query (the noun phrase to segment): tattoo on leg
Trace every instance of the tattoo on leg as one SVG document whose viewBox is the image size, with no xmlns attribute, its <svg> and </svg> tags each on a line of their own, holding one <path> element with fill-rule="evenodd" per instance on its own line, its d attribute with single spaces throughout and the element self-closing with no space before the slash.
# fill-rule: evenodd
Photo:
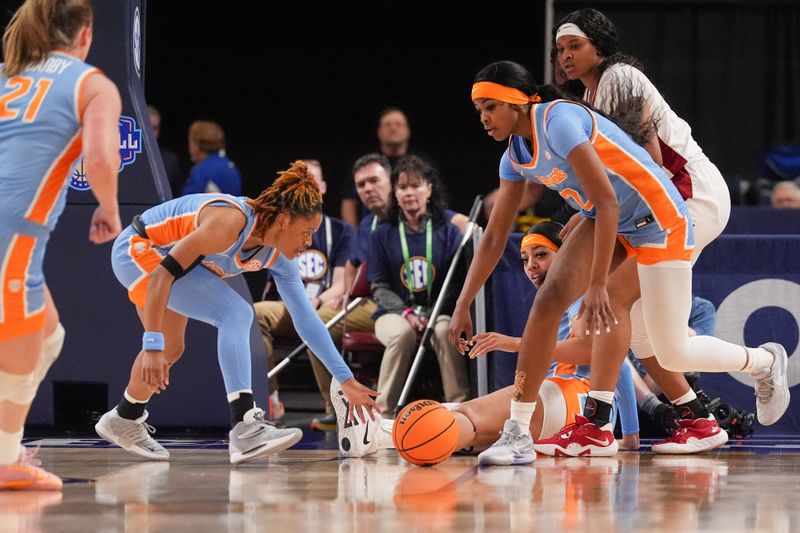
<svg viewBox="0 0 800 533">
<path fill-rule="evenodd" d="M 526 373 L 517 369 L 515 375 L 513 400 L 518 402 L 522 401 L 523 393 L 523 389 L 526 377 Z"/>
</svg>

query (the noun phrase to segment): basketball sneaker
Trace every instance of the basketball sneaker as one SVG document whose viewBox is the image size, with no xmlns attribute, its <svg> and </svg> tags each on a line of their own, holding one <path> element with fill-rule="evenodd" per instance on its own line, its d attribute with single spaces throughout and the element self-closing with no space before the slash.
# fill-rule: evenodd
<svg viewBox="0 0 800 533">
<path fill-rule="evenodd" d="M 686 419 L 678 421 L 679 426 L 667 439 L 656 442 L 652 445 L 652 452 L 662 454 L 688 454 L 697 453 L 714 449 L 724 445 L 728 440 L 728 434 L 720 428 L 715 418 L 711 414 L 708 419 Z"/>
<path fill-rule="evenodd" d="M 375 452 L 380 449 L 391 447 L 391 433 L 392 421 L 384 421 L 379 413 L 373 411 L 374 421 L 368 417 L 364 423 L 355 416 L 352 422 L 348 419 L 349 403 L 338 381 L 334 378 L 331 382 L 330 389 L 331 400 L 336 414 L 337 430 L 337 439 L 341 455 L 345 457 L 361 457 Z"/>
<path fill-rule="evenodd" d="M 96 433 L 108 442 L 115 444 L 129 452 L 151 460 L 167 460 L 170 456 L 169 452 L 149 435 L 155 432 L 155 428 L 145 422 L 148 416 L 147 410 L 142 417 L 134 420 L 123 418 L 119 415 L 116 407 L 103 415 L 95 426 Z"/>
<path fill-rule="evenodd" d="M 271 395 L 268 399 L 268 405 L 270 420 L 277 425 L 277 424 L 281 423 L 285 415 L 285 406 L 283 402 L 278 399 L 276 395 Z"/>
<path fill-rule="evenodd" d="M 478 455 L 478 463 L 481 465 L 518 465 L 529 464 L 535 461 L 536 457 L 532 438 L 529 432 L 523 433 L 518 423 L 514 420 L 509 419 L 505 421 L 501 435 L 499 440 L 490 447 Z"/>
<path fill-rule="evenodd" d="M 63 485 L 62 480 L 57 476 L 42 469 L 40 460 L 35 457 L 38 447 L 32 450 L 20 445 L 20 454 L 17 462 L 12 464 L 0 466 L 0 490 L 28 490 L 32 491 L 55 490 L 61 490 Z"/>
<path fill-rule="evenodd" d="M 773 354 L 774 360 L 770 368 L 762 373 L 752 375 L 755 382 L 755 389 L 758 422 L 765 426 L 773 424 L 779 420 L 786 410 L 790 401 L 790 394 L 787 379 L 788 356 L 783 346 L 777 343 L 771 342 L 760 346 Z"/>
<path fill-rule="evenodd" d="M 612 432 L 601 428 L 597 426 L 581 415 L 576 415 L 575 422 L 564 427 L 550 438 L 537 441 L 534 446 L 537 452 L 552 456 L 593 456 L 600 457 L 616 455 L 618 448 L 618 444 Z"/>
<path fill-rule="evenodd" d="M 245 413 L 243 421 L 237 423 L 229 433 L 229 444 L 230 460 L 232 464 L 252 461 L 269 454 L 285 450 L 301 440 L 303 433 L 299 428 L 291 428 L 279 429 L 272 423 L 264 419 L 265 412 L 261 408 L 253 407 Z"/>
</svg>

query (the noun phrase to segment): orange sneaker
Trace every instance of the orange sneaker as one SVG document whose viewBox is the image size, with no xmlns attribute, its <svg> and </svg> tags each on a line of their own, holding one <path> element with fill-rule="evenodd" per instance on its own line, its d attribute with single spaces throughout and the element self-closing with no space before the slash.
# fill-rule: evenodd
<svg viewBox="0 0 800 533">
<path fill-rule="evenodd" d="M 0 465 L 0 490 L 28 490 L 32 491 L 47 490 L 61 490 L 63 485 L 62 480 L 57 476 L 46 471 L 40 467 L 41 461 L 34 457 L 39 448 L 30 450 L 21 445 L 19 461 L 9 465 Z"/>
</svg>

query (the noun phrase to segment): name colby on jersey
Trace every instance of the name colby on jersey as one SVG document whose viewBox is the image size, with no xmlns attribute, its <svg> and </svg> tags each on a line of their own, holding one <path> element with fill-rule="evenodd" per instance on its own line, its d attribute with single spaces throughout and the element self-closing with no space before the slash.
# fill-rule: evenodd
<svg viewBox="0 0 800 533">
<path fill-rule="evenodd" d="M 50 57 L 45 61 L 31 66 L 26 69 L 29 72 L 36 72 L 61 74 L 70 66 L 75 62 L 64 58 L 54 57 Z"/>
</svg>

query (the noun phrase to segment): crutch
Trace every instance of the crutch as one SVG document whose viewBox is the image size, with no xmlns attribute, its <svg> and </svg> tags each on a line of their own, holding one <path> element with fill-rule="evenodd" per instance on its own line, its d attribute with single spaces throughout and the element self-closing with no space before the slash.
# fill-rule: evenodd
<svg viewBox="0 0 800 533">
<path fill-rule="evenodd" d="M 407 378 L 394 411 L 395 418 L 400 409 L 405 403 L 411 387 L 418 371 L 427 345 L 433 333 L 434 327 L 450 283 L 454 274 L 466 243 L 472 238 L 472 234 L 476 225 L 476 220 L 480 212 L 483 202 L 483 195 L 477 195 L 469 215 L 469 220 L 464 233 L 454 256 L 428 321 Z"/>
<path fill-rule="evenodd" d="M 291 352 L 276 365 L 273 369 L 268 372 L 268 378 L 272 378 L 291 362 L 292 359 L 307 349 L 307 343 L 304 341 L 303 343 Z M 348 303 L 346 307 L 329 320 L 325 325 L 328 330 L 344 318 L 346 314 L 353 310 L 355 308 L 364 300 L 361 296 Z"/>
</svg>

